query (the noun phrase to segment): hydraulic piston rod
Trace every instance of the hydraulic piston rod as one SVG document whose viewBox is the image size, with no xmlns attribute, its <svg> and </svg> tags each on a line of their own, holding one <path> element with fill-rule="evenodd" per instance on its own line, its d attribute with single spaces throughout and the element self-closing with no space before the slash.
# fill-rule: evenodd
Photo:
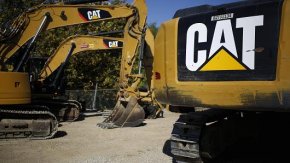
<svg viewBox="0 0 290 163">
<path fill-rule="evenodd" d="M 20 61 L 16 67 L 13 71 L 15 72 L 19 72 L 23 67 L 24 65 L 27 61 L 29 57 L 29 54 L 32 48 L 32 46 L 36 39 L 39 35 L 43 29 L 49 19 L 50 15 L 49 13 L 46 13 L 37 31 L 35 35 L 30 42 L 27 47 L 23 55 L 23 56 Z"/>
<path fill-rule="evenodd" d="M 69 59 L 73 53 L 74 49 L 76 48 L 76 44 L 74 42 L 70 44 L 72 45 L 71 46 L 70 50 L 69 50 L 65 60 L 61 65 L 53 82 L 52 86 L 55 88 L 57 85 L 57 83 L 59 80 L 63 71 L 64 71 L 64 69 L 67 64 L 69 60 Z"/>
</svg>

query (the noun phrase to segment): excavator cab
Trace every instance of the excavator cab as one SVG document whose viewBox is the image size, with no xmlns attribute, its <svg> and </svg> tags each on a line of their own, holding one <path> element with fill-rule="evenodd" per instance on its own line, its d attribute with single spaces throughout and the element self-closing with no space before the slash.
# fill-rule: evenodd
<svg viewBox="0 0 290 163">
<path fill-rule="evenodd" d="M 38 79 L 38 75 L 43 67 L 48 58 L 49 57 L 30 57 L 26 66 L 27 66 L 27 69 L 30 75 L 30 81 L 36 81 Z"/>
<path fill-rule="evenodd" d="M 30 57 L 26 66 L 27 71 L 29 74 L 29 75 L 31 86 L 32 93 L 39 94 L 52 94 L 63 95 L 65 92 L 65 82 L 63 76 L 63 70 L 58 69 L 44 80 L 43 82 L 39 81 L 39 75 L 49 57 Z M 56 74 L 60 73 L 60 75 L 58 75 L 58 79 Z"/>
</svg>

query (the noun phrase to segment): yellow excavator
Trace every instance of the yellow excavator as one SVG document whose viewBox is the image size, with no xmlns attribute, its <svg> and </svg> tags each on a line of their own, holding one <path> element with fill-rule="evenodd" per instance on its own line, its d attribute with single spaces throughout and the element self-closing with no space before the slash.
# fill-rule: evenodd
<svg viewBox="0 0 290 163">
<path fill-rule="evenodd" d="M 123 38 L 109 37 L 103 36 L 81 35 L 75 35 L 77 36 L 72 36 L 63 41 L 51 56 L 47 59 L 38 57 L 31 60 L 32 62 L 31 66 L 40 65 L 34 62 L 43 62 L 43 60 L 47 60 L 43 65 L 39 73 L 34 71 L 32 74 L 37 74 L 31 76 L 38 76 L 34 79 L 31 79 L 32 83 L 32 98 L 34 103 L 42 103 L 51 104 L 52 107 L 58 107 L 55 105 L 60 105 L 61 108 L 64 104 L 67 106 L 62 109 L 55 109 L 58 113 L 54 113 L 59 119 L 64 120 L 76 120 L 81 110 L 81 105 L 76 102 L 78 101 L 71 100 L 67 100 L 55 99 L 63 92 L 59 92 L 61 86 L 60 81 L 62 81 L 61 74 L 70 56 L 79 54 L 80 52 L 89 51 L 96 51 L 121 49 L 123 46 Z M 163 116 L 163 106 L 157 100 L 152 97 L 152 93 L 147 90 L 139 90 L 140 94 L 140 104 L 145 112 L 145 118 L 157 118 Z M 115 32 L 102 33 L 102 35 L 106 34 L 120 33 L 120 31 Z M 67 103 L 73 103 L 70 105 L 75 107 L 66 108 L 68 107 Z M 37 68 L 29 68 L 33 70 L 37 70 Z M 54 78 L 50 78 L 51 75 Z"/>
<path fill-rule="evenodd" d="M 57 130 L 58 123 L 56 118 L 49 110 L 47 106 L 38 104 L 38 105 L 31 103 L 31 91 L 28 73 L 22 71 L 29 57 L 29 53 L 37 37 L 43 30 L 47 30 L 59 27 L 92 22 L 110 20 L 121 18 L 126 18 L 126 24 L 124 28 L 124 42 L 127 43 L 123 45 L 122 54 L 122 61 L 121 66 L 126 71 L 121 71 L 120 79 L 122 88 L 126 88 L 130 78 L 130 82 L 140 81 L 140 76 L 129 76 L 132 69 L 132 64 L 135 60 L 137 55 L 138 49 L 141 44 L 142 36 L 145 32 L 145 28 L 147 13 L 146 5 L 144 0 L 137 0 L 131 5 L 122 6 L 100 5 L 67 5 L 62 3 L 54 4 L 48 4 L 44 3 L 38 6 L 31 8 L 22 14 L 12 22 L 9 28 L 1 29 L 0 46 L 0 58 L 1 70 L 0 75 L 1 79 L 0 94 L 0 138 L 30 137 L 36 139 L 44 139 L 53 137 Z M 18 51 L 22 49 L 20 61 L 14 66 L 12 71 L 5 65 L 6 61 Z M 139 118 L 144 120 L 144 110 L 138 106 L 134 115 L 142 115 L 130 119 L 133 121 Z M 19 48 L 26 44 L 25 48 Z M 141 120 L 136 120 L 140 122 Z"/>
<path fill-rule="evenodd" d="M 290 67 L 290 18 L 290 0 L 260 0 L 258 1 L 244 1 L 216 6 L 207 5 L 178 10 L 173 19 L 161 25 L 155 40 L 154 73 L 153 78 L 155 95 L 159 102 L 169 104 L 171 111 L 182 113 L 174 125 L 171 138 L 171 151 L 176 162 L 201 162 L 219 158 L 225 151 L 229 152 L 234 148 L 242 153 L 251 152 L 257 153 L 264 152 L 263 158 L 270 157 L 273 152 L 286 150 L 281 148 L 289 139 L 287 132 L 290 119 L 289 109 L 290 79 L 289 71 Z M 276 160 L 287 155 L 287 152 L 277 154 Z M 248 154 L 241 155 L 241 158 L 253 156 Z M 257 143 L 258 148 L 251 148 Z M 264 162 L 257 159 L 255 162 Z M 238 145 L 245 147 L 240 149 Z M 230 157 L 226 154 L 225 158 Z"/>
<path fill-rule="evenodd" d="M 59 121 L 74 121 L 78 119 L 80 114 L 84 110 L 79 102 L 75 100 L 69 100 L 64 96 L 65 83 L 63 83 L 63 73 L 68 60 L 72 55 L 76 55 L 84 51 L 96 51 L 121 49 L 123 46 L 123 38 L 105 37 L 101 36 L 81 35 L 76 35 L 68 38 L 63 41 L 55 51 L 49 58 L 34 57 L 29 59 L 29 65 L 28 63 L 31 84 L 32 94 L 32 102 L 35 104 L 44 104 L 49 107 L 51 112 L 56 115 Z"/>
</svg>

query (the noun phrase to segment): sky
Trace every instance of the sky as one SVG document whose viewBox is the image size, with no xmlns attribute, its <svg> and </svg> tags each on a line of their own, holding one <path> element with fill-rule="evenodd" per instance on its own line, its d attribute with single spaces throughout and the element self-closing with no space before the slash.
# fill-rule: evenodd
<svg viewBox="0 0 290 163">
<path fill-rule="evenodd" d="M 179 9 L 191 7 L 208 4 L 209 5 L 215 5 L 228 3 L 232 2 L 241 1 L 239 0 L 146 0 L 147 5 L 148 9 L 148 24 L 156 22 L 159 27 L 161 23 L 171 19 L 176 11 Z M 128 3 L 132 3 L 134 1 L 132 0 L 127 0 Z"/>
</svg>

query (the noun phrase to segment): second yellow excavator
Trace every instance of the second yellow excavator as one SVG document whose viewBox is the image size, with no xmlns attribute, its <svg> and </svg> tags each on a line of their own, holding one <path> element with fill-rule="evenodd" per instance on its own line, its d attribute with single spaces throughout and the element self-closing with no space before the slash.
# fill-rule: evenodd
<svg viewBox="0 0 290 163">
<path fill-rule="evenodd" d="M 68 100 L 64 95 L 65 83 L 63 83 L 63 76 L 64 70 L 69 58 L 73 55 L 77 55 L 84 51 L 96 51 L 120 49 L 123 47 L 123 38 L 108 37 L 85 35 L 76 35 L 68 38 L 62 42 L 52 55 L 48 58 L 44 58 L 36 57 L 29 60 L 29 65 L 30 77 L 32 92 L 32 102 L 35 104 L 44 104 L 49 107 L 51 112 L 55 114 L 60 121 L 73 121 L 77 120 L 80 114 L 84 110 L 79 102 L 75 100 Z"/>
<path fill-rule="evenodd" d="M 33 67 L 38 64 L 34 62 L 40 62 L 44 60 L 47 60 L 45 64 L 42 64 L 40 72 L 34 71 L 29 74 L 34 74 L 31 79 L 33 81 L 32 88 L 33 102 L 38 103 L 45 103 L 52 106 L 52 111 L 59 119 L 64 120 L 76 120 L 81 110 L 81 105 L 77 101 L 71 100 L 65 100 L 59 99 L 59 95 L 63 94 L 62 74 L 64 67 L 71 55 L 76 55 L 81 53 L 79 52 L 90 51 L 103 51 L 105 50 L 110 51 L 123 48 L 123 38 L 109 37 L 102 36 L 82 35 L 76 35 L 70 37 L 63 41 L 53 54 L 47 59 L 38 57 L 33 59 L 31 66 Z M 147 90 L 140 90 L 140 104 L 145 112 L 145 117 L 152 118 L 156 118 L 162 116 L 162 112 L 163 107 L 157 100 L 152 97 L 152 93 Z M 102 33 L 102 35 L 106 34 L 120 33 L 120 31 L 115 31 L 117 32 Z M 29 68 L 32 70 L 39 70 L 36 68 Z M 37 76 L 36 78 L 33 76 Z"/>
</svg>

